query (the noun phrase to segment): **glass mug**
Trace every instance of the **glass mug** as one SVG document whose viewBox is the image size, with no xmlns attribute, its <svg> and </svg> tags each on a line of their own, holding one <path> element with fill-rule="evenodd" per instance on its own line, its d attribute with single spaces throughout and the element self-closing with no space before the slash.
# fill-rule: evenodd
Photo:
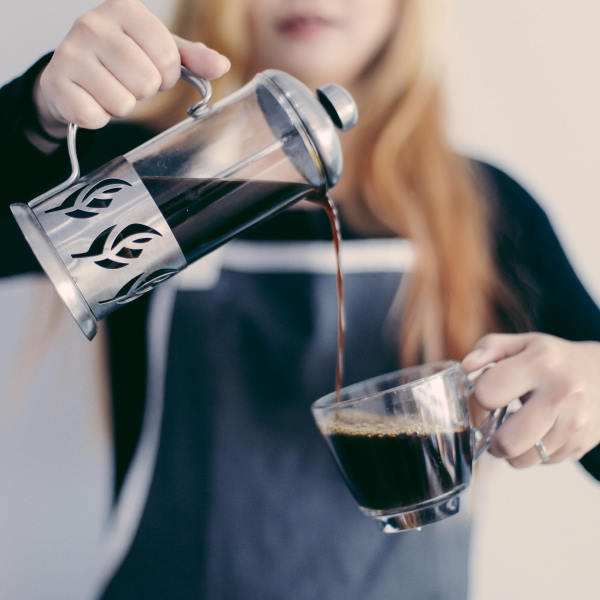
<svg viewBox="0 0 600 600">
<path fill-rule="evenodd" d="M 345 481 L 363 513 L 375 519 L 385 534 L 418 528 L 458 513 L 460 506 L 460 496 L 469 485 L 474 461 L 488 448 L 491 438 L 504 419 L 506 407 L 497 409 L 487 416 L 479 428 L 472 426 L 469 411 L 469 401 L 476 379 L 494 363 L 467 375 L 454 360 L 416 366 L 386 374 L 343 388 L 338 402 L 335 391 L 319 399 L 311 407 L 313 417 L 330 450 Z"/>
</svg>

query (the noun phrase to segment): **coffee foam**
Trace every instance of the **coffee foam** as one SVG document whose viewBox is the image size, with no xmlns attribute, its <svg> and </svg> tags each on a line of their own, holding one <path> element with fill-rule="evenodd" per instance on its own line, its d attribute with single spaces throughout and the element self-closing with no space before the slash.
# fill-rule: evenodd
<svg viewBox="0 0 600 600">
<path fill-rule="evenodd" d="M 320 428 L 323 434 L 328 436 L 335 435 L 342 435 L 368 437 L 376 437 L 406 435 L 428 436 L 443 433 L 457 433 L 463 429 L 458 427 L 445 427 L 423 423 L 416 415 L 380 415 L 368 412 L 354 411 L 332 412 L 325 421 L 320 423 Z"/>
</svg>

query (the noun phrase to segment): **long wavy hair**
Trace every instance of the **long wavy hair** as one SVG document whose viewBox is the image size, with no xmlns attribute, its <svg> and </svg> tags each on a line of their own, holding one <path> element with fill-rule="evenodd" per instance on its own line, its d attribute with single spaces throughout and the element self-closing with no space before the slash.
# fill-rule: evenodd
<svg viewBox="0 0 600 600">
<path fill-rule="evenodd" d="M 399 350 L 403 365 L 444 358 L 462 359 L 481 335 L 499 327 L 495 314 L 500 298 L 510 301 L 493 261 L 490 243 L 489 215 L 471 163 L 451 151 L 445 139 L 441 117 L 440 62 L 442 52 L 440 27 L 444 21 L 445 0 L 399 0 L 398 23 L 377 55 L 350 89 L 359 106 L 359 124 L 343 136 L 345 171 L 335 191 L 343 193 L 343 214 L 356 224 L 371 223 L 392 234 L 412 240 L 416 253 L 416 264 L 410 276 L 405 278 L 395 304 L 399 309 Z M 250 78 L 252 49 L 248 21 L 247 0 L 180 0 L 171 27 L 173 32 L 191 40 L 200 40 L 228 56 L 232 63 L 232 72 L 214 84 L 217 96 L 236 88 Z M 178 85 L 172 92 L 158 95 L 141 115 L 156 127 L 163 128 L 181 119 L 198 94 L 190 86 Z"/>
</svg>

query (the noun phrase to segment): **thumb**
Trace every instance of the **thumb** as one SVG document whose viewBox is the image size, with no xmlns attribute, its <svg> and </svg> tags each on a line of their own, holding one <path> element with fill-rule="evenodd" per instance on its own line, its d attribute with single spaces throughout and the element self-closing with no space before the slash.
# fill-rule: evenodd
<svg viewBox="0 0 600 600">
<path fill-rule="evenodd" d="M 519 353 L 524 350 L 532 338 L 533 334 L 529 333 L 523 334 L 489 334 L 483 337 L 476 343 L 475 347 L 463 360 L 461 364 L 463 370 L 468 373 L 477 370 L 491 362 L 496 362 Z"/>
<path fill-rule="evenodd" d="M 197 75 L 206 79 L 212 79 L 217 78 L 225 74 L 229 69 L 231 65 L 229 60 L 223 55 L 214 50 L 209 48 L 204 44 L 200 42 L 192 42 L 175 35 L 173 37 L 178 48 L 181 58 L 181 62 Z"/>
</svg>

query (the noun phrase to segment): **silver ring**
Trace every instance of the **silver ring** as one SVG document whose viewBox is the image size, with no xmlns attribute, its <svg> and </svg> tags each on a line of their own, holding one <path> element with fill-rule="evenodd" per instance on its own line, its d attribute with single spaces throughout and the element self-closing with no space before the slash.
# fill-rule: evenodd
<svg viewBox="0 0 600 600">
<path fill-rule="evenodd" d="M 548 454 L 545 446 L 542 441 L 535 442 L 535 446 L 539 453 L 544 464 L 548 462 L 549 462 L 550 458 L 549 454 Z"/>
</svg>

